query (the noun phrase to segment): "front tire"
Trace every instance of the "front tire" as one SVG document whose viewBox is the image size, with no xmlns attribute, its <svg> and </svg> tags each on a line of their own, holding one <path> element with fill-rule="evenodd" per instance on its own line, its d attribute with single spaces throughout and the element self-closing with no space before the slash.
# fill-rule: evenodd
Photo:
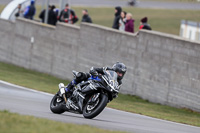
<svg viewBox="0 0 200 133">
<path fill-rule="evenodd" d="M 60 114 L 65 112 L 65 110 L 63 108 L 63 103 L 62 105 L 63 101 L 63 98 L 59 97 L 56 93 L 56 96 L 55 94 L 51 101 L 50 105 L 50 109 L 53 113 Z"/>
<path fill-rule="evenodd" d="M 90 101 L 89 99 L 83 109 L 83 116 L 88 119 L 91 119 L 95 117 L 101 113 L 106 106 L 108 101 L 108 96 L 104 94 L 100 94 L 100 95 L 94 104 L 92 108 L 91 105 L 89 102 Z M 95 94 L 91 96 L 92 98 Z"/>
</svg>

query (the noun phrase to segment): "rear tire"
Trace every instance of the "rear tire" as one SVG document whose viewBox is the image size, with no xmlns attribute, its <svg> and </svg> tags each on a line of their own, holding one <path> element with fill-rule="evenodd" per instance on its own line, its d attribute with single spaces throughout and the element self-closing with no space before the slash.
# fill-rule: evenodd
<svg viewBox="0 0 200 133">
<path fill-rule="evenodd" d="M 89 105 L 90 107 L 89 103 L 89 99 L 83 109 L 83 116 L 88 119 L 92 119 L 93 118 L 100 114 L 106 106 L 108 101 L 108 99 L 107 95 L 103 94 L 102 93 L 99 97 L 99 100 L 97 104 L 94 109 L 90 110 L 89 112 L 88 107 Z"/>
<path fill-rule="evenodd" d="M 63 109 L 63 105 L 62 102 L 63 104 L 62 100 L 63 102 L 63 98 L 61 98 L 62 101 L 58 102 L 59 95 L 58 97 L 57 93 L 56 96 L 55 94 L 51 101 L 50 105 L 50 109 L 53 113 L 60 114 L 65 112 L 65 110 Z"/>
</svg>

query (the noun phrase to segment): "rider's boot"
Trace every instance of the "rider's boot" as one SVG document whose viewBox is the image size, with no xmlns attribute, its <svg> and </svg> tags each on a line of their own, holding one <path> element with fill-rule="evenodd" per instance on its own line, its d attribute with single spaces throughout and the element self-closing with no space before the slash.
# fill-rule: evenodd
<svg viewBox="0 0 200 133">
<path fill-rule="evenodd" d="M 66 94 L 69 93 L 72 88 L 77 84 L 75 80 L 76 79 L 73 80 L 69 83 L 65 89 Z"/>
<path fill-rule="evenodd" d="M 75 85 L 76 85 L 76 81 L 74 80 L 72 80 L 67 86 L 65 89 L 65 95 L 62 96 L 64 97 L 66 104 L 66 106 L 69 110 L 70 107 L 68 106 L 70 106 L 68 102 L 67 103 L 67 98 L 70 97 L 71 93 L 70 95 L 70 92 Z"/>
</svg>

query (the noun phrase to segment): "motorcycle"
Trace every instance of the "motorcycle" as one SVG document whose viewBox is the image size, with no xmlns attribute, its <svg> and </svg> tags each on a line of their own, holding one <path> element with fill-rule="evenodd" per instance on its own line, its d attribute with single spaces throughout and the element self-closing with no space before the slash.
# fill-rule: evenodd
<svg viewBox="0 0 200 133">
<path fill-rule="evenodd" d="M 119 91 L 120 87 L 117 81 L 117 74 L 115 71 L 109 70 L 104 70 L 104 74 L 96 76 L 91 76 L 87 81 L 83 81 L 75 86 L 71 91 L 66 94 L 64 89 L 67 87 L 62 83 L 59 84 L 59 91 L 54 96 L 51 101 L 50 105 L 50 109 L 53 113 L 60 114 L 64 113 L 65 111 L 74 113 L 83 114 L 84 118 L 91 119 L 95 117 L 101 113 L 106 106 L 108 102 L 112 101 L 114 97 L 115 98 L 116 98 Z M 78 72 L 74 71 L 73 70 L 73 74 L 76 78 L 76 75 L 78 75 Z"/>
</svg>

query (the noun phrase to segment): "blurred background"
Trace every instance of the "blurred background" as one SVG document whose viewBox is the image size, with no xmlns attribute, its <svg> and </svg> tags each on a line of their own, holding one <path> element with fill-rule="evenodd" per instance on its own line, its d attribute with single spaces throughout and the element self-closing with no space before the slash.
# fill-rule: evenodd
<svg viewBox="0 0 200 133">
<path fill-rule="evenodd" d="M 112 27 L 114 16 L 114 6 L 121 6 L 123 11 L 129 12 L 133 14 L 133 18 L 135 21 L 135 31 L 138 32 L 139 28 L 140 19 L 144 17 L 148 17 L 148 23 L 151 25 L 152 29 L 158 31 L 176 35 L 180 35 L 182 31 L 181 30 L 181 26 L 182 20 L 186 20 L 199 23 L 200 19 L 200 2 L 197 0 L 62 0 L 62 5 L 61 1 L 55 0 L 49 0 L 49 4 L 52 5 L 52 4 L 56 6 L 56 8 L 60 8 L 61 5 L 64 7 L 65 3 L 69 3 L 71 7 L 75 12 L 79 19 L 80 20 L 75 24 L 79 25 L 82 15 L 82 10 L 87 9 L 93 21 L 93 23 L 101 25 L 108 27 Z M 39 20 L 39 15 L 42 10 L 46 7 L 46 0 L 36 0 L 36 14 L 34 18 L 35 20 Z M 8 3 L 13 0 L 0 0 L 0 13 Z M 133 4 L 130 3 L 133 2 Z"/>
</svg>

